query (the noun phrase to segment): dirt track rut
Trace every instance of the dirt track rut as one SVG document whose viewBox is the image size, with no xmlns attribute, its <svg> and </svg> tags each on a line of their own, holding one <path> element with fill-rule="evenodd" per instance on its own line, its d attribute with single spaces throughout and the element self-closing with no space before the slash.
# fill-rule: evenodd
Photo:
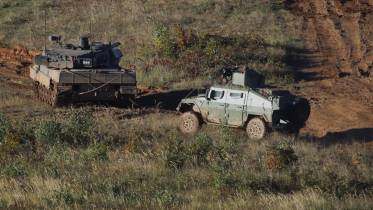
<svg viewBox="0 0 373 210">
<path fill-rule="evenodd" d="M 373 0 L 352 0 L 348 1 L 332 0 L 288 0 L 289 7 L 298 15 L 303 18 L 303 36 L 305 40 L 305 47 L 309 50 L 320 53 L 324 63 L 331 66 L 325 69 L 323 73 L 325 76 L 334 77 L 340 74 L 367 74 L 373 71 Z"/>
</svg>

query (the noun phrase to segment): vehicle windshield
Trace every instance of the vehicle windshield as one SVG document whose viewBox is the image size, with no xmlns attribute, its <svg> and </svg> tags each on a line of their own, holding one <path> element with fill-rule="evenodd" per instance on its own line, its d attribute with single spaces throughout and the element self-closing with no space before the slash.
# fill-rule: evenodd
<svg viewBox="0 0 373 210">
<path fill-rule="evenodd" d="M 223 98 L 224 94 L 224 91 L 212 90 L 210 96 L 211 99 L 215 100 Z"/>
</svg>

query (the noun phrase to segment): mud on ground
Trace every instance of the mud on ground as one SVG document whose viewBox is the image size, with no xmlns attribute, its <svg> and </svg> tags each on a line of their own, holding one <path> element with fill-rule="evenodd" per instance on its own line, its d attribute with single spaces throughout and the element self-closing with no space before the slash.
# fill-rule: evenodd
<svg viewBox="0 0 373 210">
<path fill-rule="evenodd" d="M 286 2 L 292 11 L 302 19 L 302 27 L 305 49 L 304 60 L 306 64 L 300 69 L 302 82 L 294 93 L 305 97 L 311 101 L 311 114 L 306 126 L 301 130 L 301 134 L 314 136 L 324 139 L 335 140 L 339 139 L 356 138 L 368 140 L 373 140 L 373 81 L 372 77 L 373 67 L 373 0 L 353 0 L 349 1 L 329 0 L 290 0 Z"/>
<path fill-rule="evenodd" d="M 305 48 L 310 51 L 314 52 L 314 58 L 321 59 L 325 65 L 330 65 L 332 68 L 324 68 L 323 74 L 333 77 L 339 74 L 358 74 L 369 75 L 373 70 L 373 0 L 351 0 L 347 1 L 333 0 L 287 0 L 287 4 L 291 10 L 303 20 L 302 28 L 305 44 Z"/>
<path fill-rule="evenodd" d="M 344 78 L 339 78 L 323 79 L 303 82 L 293 90 L 294 94 L 302 96 L 308 99 L 311 104 L 311 113 L 305 128 L 301 129 L 300 134 L 314 136 L 318 138 L 329 139 L 342 138 L 364 138 L 361 140 L 373 141 L 373 78 L 346 77 Z"/>
</svg>

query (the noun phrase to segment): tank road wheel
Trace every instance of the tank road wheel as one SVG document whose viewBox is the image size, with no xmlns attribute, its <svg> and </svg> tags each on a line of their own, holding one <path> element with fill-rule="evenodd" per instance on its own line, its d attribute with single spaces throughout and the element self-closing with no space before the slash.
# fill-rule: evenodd
<svg viewBox="0 0 373 210">
<path fill-rule="evenodd" d="M 200 122 L 198 117 L 195 113 L 191 112 L 187 112 L 183 114 L 182 115 L 179 124 L 179 128 L 182 133 L 192 135 L 197 133 L 200 128 Z"/>
<path fill-rule="evenodd" d="M 39 85 L 38 87 L 39 97 L 42 102 L 46 101 L 45 100 L 45 93 L 41 86 Z"/>
<path fill-rule="evenodd" d="M 59 105 L 58 100 L 57 92 L 56 91 L 48 90 L 49 95 L 48 99 L 49 98 L 48 102 L 50 106 L 55 107 L 57 107 Z"/>
<path fill-rule="evenodd" d="M 261 139 L 265 136 L 266 132 L 266 126 L 263 120 L 259 118 L 251 118 L 247 124 L 246 129 L 247 134 L 249 138 L 255 140 L 259 140 Z"/>
<path fill-rule="evenodd" d="M 42 102 L 46 102 L 47 93 L 46 92 L 44 88 L 40 85 L 39 86 L 39 98 L 40 98 Z"/>
<path fill-rule="evenodd" d="M 34 82 L 33 86 L 33 90 L 36 97 L 39 98 L 39 90 L 38 83 L 36 82 Z"/>
</svg>

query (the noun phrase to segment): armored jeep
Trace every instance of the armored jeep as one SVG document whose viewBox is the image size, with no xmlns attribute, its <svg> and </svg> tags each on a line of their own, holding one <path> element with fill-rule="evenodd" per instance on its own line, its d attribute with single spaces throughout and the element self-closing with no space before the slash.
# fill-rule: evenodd
<svg viewBox="0 0 373 210">
<path fill-rule="evenodd" d="M 290 125 L 299 127 L 303 126 L 309 115 L 309 103 L 304 99 L 296 97 L 288 97 L 277 95 L 271 89 L 257 88 L 251 88 L 247 86 L 251 84 L 252 79 L 249 78 L 250 73 L 234 73 L 233 76 L 232 84 L 227 86 L 214 86 L 206 90 L 205 94 L 194 97 L 183 99 L 178 106 L 177 110 L 182 113 L 179 128 L 184 134 L 195 134 L 203 123 L 224 125 L 224 126 L 245 128 L 249 139 L 261 139 L 265 136 L 266 132 L 274 128 L 280 128 L 286 125 Z"/>
<path fill-rule="evenodd" d="M 118 47 L 121 44 L 118 42 L 114 43 L 90 42 L 88 37 L 81 37 L 78 45 L 70 44 L 61 44 L 61 36 L 50 36 L 50 40 L 56 43 L 57 47 L 49 49 L 45 49 L 41 55 L 37 55 L 34 59 L 34 64 L 30 69 L 30 76 L 34 83 L 34 90 L 38 98 L 52 106 L 60 105 L 67 102 L 76 101 L 120 101 L 132 98 L 136 95 L 137 90 L 136 85 L 136 72 L 132 69 L 124 69 L 119 66 L 120 59 L 122 58 L 122 54 Z"/>
</svg>

